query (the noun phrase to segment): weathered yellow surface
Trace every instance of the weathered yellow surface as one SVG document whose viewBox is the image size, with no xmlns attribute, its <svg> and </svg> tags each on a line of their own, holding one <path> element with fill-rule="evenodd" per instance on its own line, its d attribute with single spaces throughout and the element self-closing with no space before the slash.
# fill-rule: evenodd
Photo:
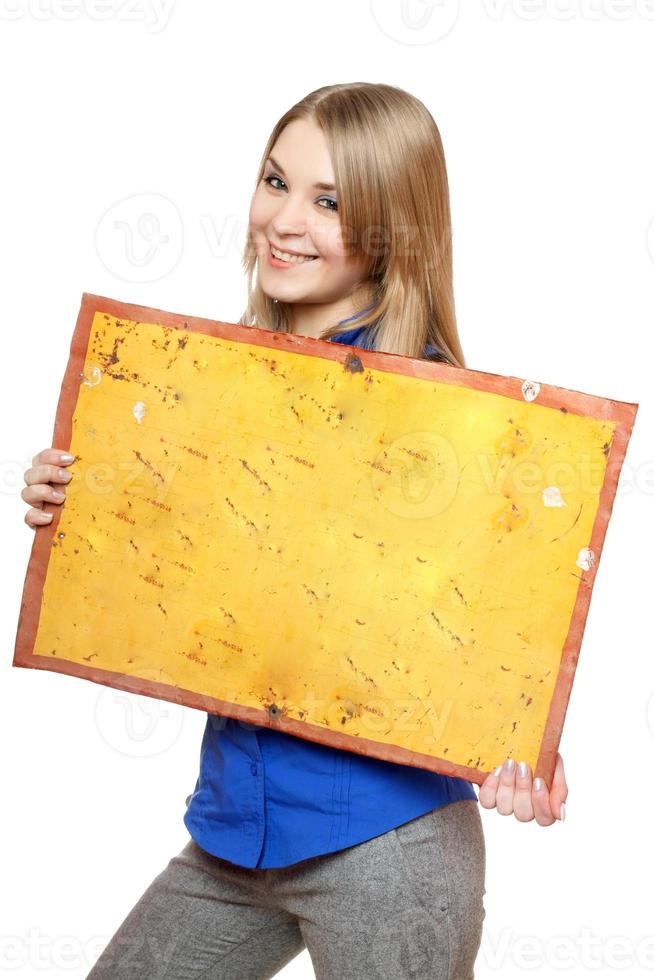
<svg viewBox="0 0 654 980">
<path fill-rule="evenodd" d="M 589 543 L 614 425 L 492 393 L 369 369 L 351 373 L 336 361 L 96 314 L 74 417 L 71 451 L 79 456 L 56 533 L 34 652 L 153 680 L 254 708 L 275 702 L 289 717 L 483 769 L 498 764 L 509 754 L 534 766 L 582 571 L 576 560 Z M 559 492 L 562 506 L 546 506 Z"/>
</svg>

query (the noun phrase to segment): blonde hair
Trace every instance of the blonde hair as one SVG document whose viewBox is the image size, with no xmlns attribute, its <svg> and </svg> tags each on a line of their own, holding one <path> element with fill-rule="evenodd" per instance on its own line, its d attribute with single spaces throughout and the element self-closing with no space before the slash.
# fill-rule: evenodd
<svg viewBox="0 0 654 980">
<path fill-rule="evenodd" d="M 334 323 L 321 334 L 322 340 L 363 325 L 370 328 L 370 346 L 382 351 L 421 358 L 427 344 L 435 345 L 443 358 L 455 366 L 466 367 L 457 329 L 453 293 L 451 223 L 448 182 L 443 148 L 437 124 L 422 102 L 404 90 L 387 84 L 358 82 L 324 86 L 308 94 L 281 117 L 271 132 L 260 163 L 255 187 L 262 179 L 266 161 L 283 129 L 294 119 L 308 119 L 321 126 L 332 160 L 343 239 L 356 254 L 368 260 L 362 282 L 370 286 L 372 309 L 342 327 Z M 248 304 L 238 323 L 289 332 L 288 304 L 272 300 L 253 279 L 258 256 L 249 229 L 242 262 L 247 276 Z"/>
</svg>

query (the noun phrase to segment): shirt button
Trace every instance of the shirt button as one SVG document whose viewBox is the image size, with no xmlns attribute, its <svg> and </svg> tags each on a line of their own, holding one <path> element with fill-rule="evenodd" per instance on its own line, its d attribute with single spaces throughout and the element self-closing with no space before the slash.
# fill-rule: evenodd
<svg viewBox="0 0 654 980">
<path fill-rule="evenodd" d="M 254 763 L 252 763 L 250 768 L 251 770 L 252 775 L 256 775 L 257 773 L 257 765 Z"/>
</svg>

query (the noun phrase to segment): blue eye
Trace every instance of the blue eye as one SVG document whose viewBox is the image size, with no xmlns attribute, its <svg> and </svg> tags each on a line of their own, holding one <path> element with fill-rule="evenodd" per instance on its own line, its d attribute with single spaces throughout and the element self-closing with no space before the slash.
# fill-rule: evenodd
<svg viewBox="0 0 654 980">
<path fill-rule="evenodd" d="M 274 189 L 283 189 L 276 186 L 271 182 L 278 181 L 285 187 L 285 183 L 283 179 L 274 174 L 270 174 L 262 178 L 265 182 Z M 328 210 L 334 213 L 337 211 L 337 202 L 335 199 L 327 197 L 322 197 L 318 200 L 327 201 L 334 207 L 325 207 L 324 210 Z"/>
<path fill-rule="evenodd" d="M 283 185 L 284 181 L 282 179 L 277 176 L 273 174 L 272 174 L 263 178 L 265 182 L 272 186 L 272 181 L 275 180 L 279 180 Z M 278 189 L 280 188 L 276 188 L 274 189 Z"/>
</svg>

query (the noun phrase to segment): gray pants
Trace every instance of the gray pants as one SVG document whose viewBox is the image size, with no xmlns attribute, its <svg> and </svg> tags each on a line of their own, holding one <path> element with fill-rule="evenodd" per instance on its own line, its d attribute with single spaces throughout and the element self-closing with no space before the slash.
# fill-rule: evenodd
<svg viewBox="0 0 654 980">
<path fill-rule="evenodd" d="M 408 977 L 435 980 L 470 980 L 481 941 L 484 907 L 486 853 L 478 802 L 466 799 L 445 805 L 360 844 L 283 867 L 247 869 L 207 853 L 191 839 L 152 882 L 120 926 L 86 980 L 262 980 L 272 977 L 307 947 L 317 980 L 401 980 Z"/>
</svg>

